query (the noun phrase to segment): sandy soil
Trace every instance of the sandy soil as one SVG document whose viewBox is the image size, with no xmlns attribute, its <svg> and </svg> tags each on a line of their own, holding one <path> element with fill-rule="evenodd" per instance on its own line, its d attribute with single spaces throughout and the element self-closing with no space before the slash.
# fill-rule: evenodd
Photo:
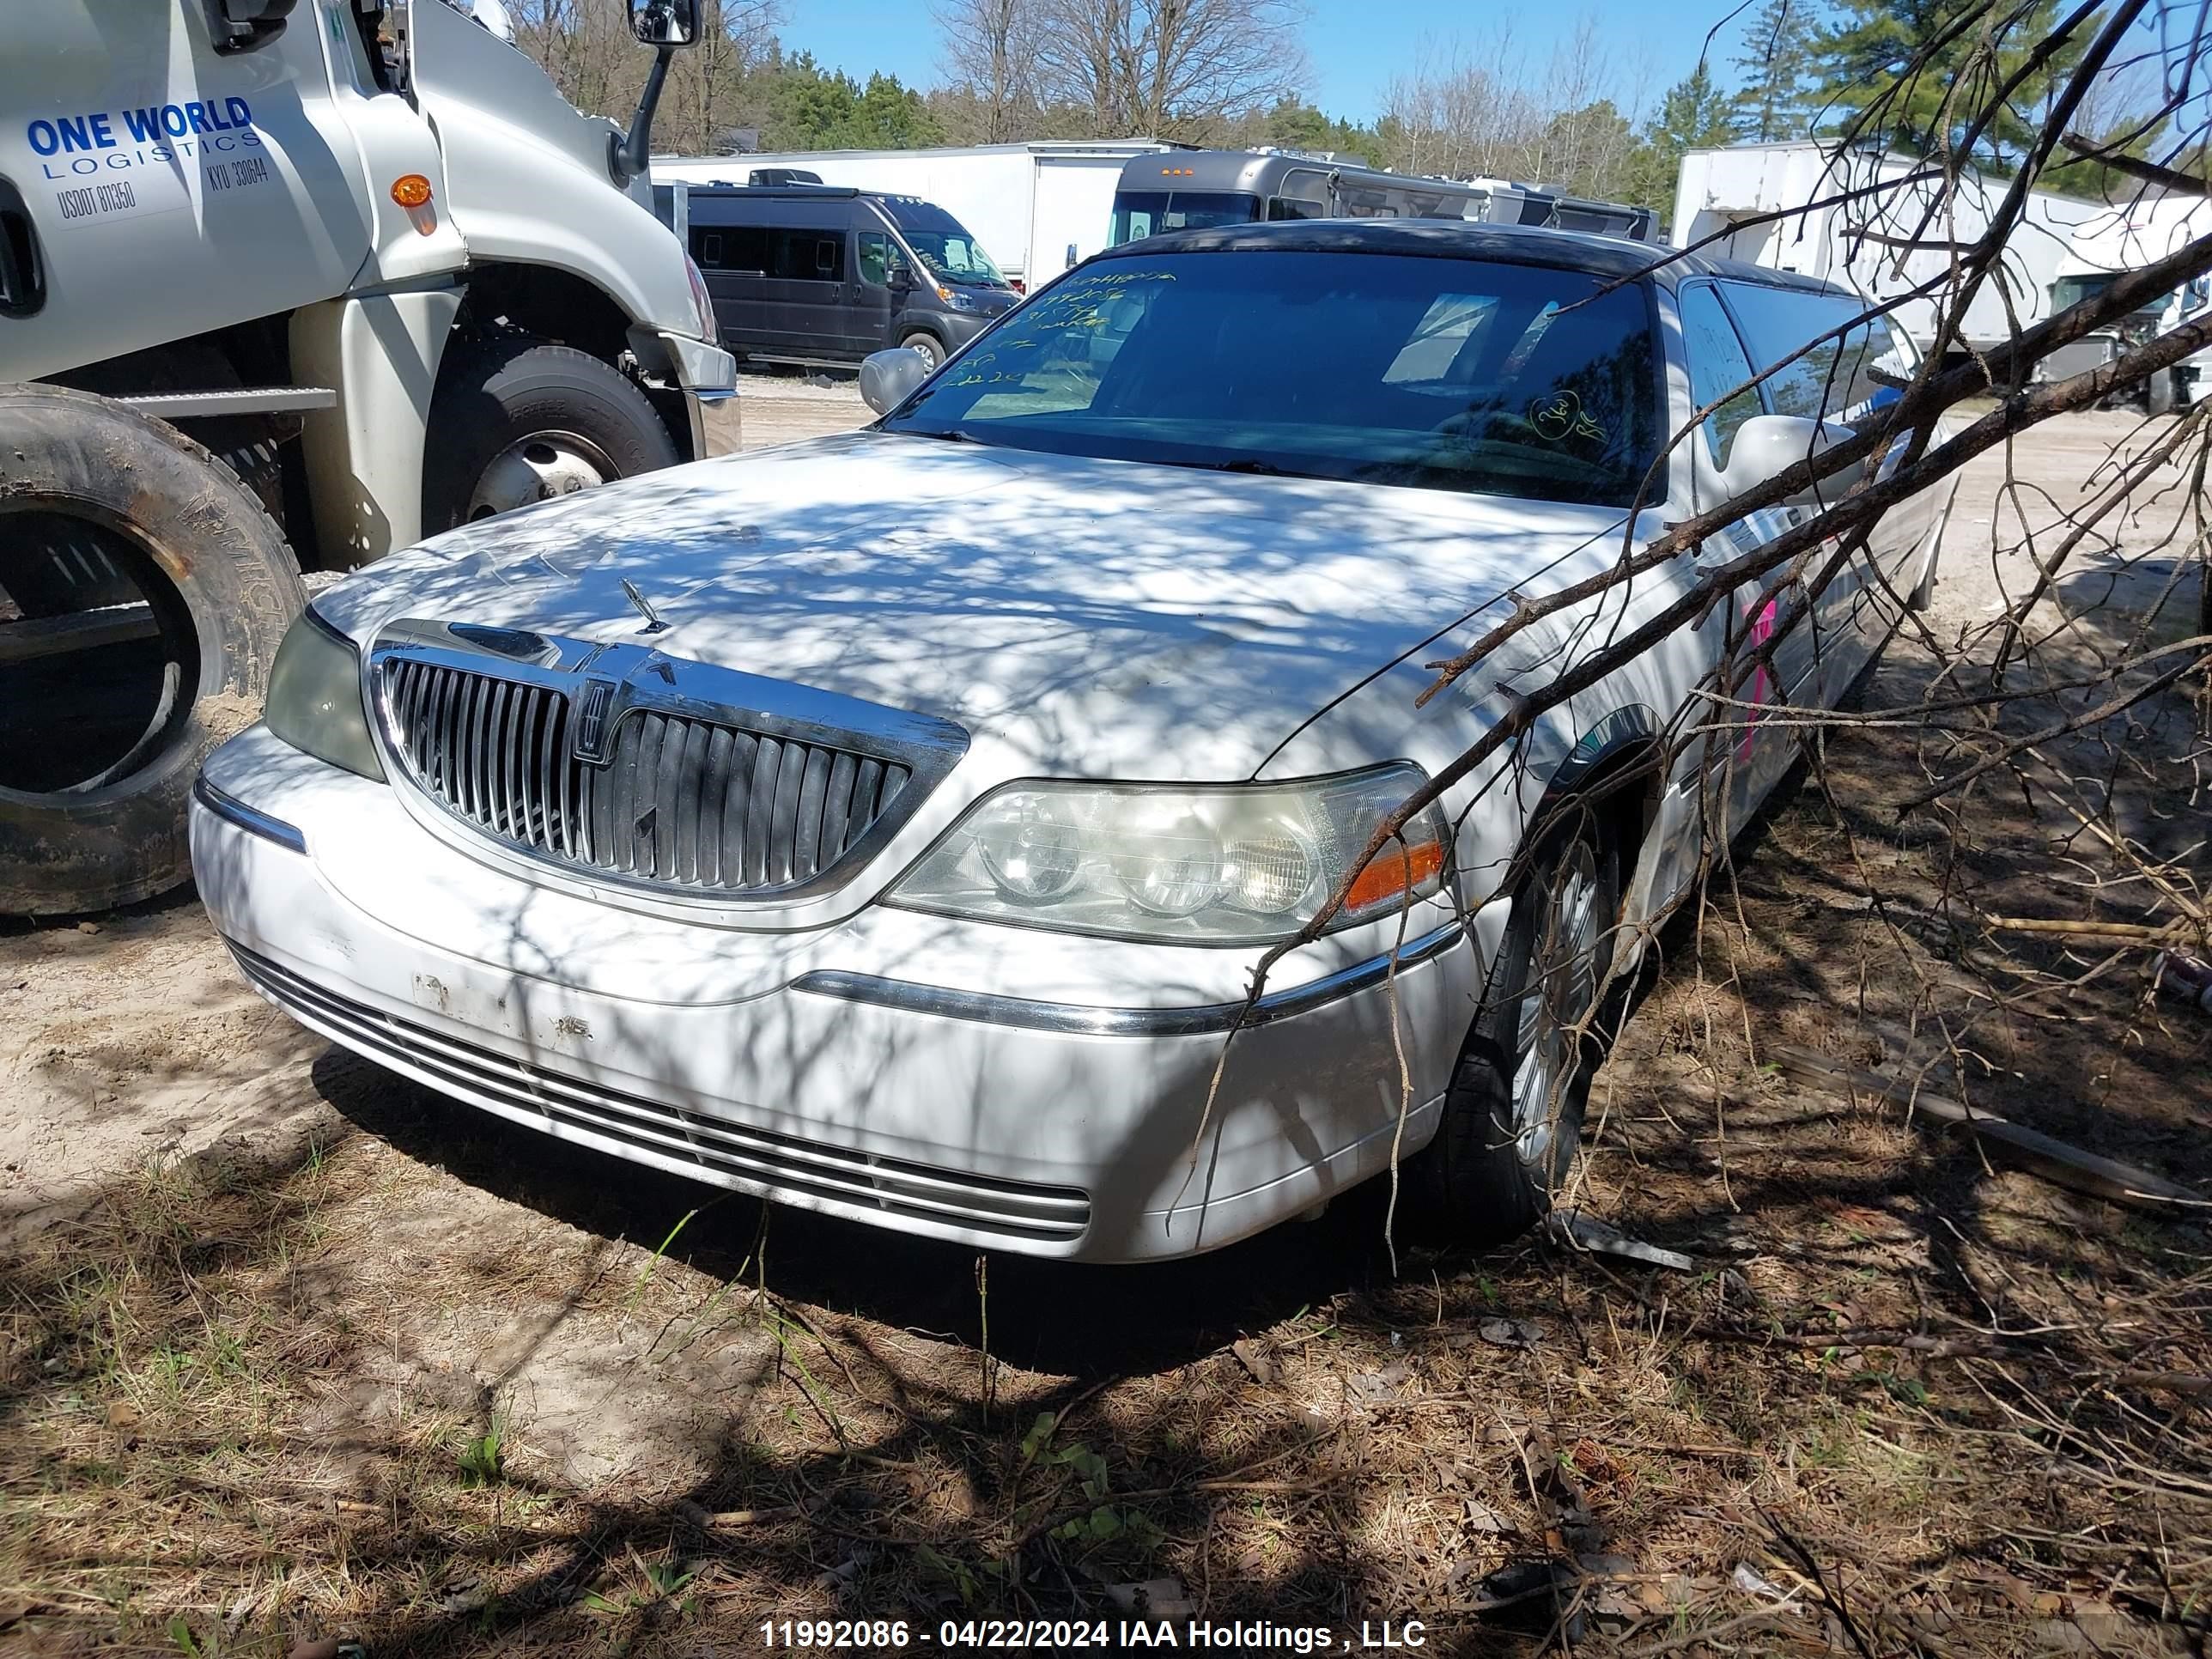
<svg viewBox="0 0 2212 1659">
<path fill-rule="evenodd" d="M 1905 1512 L 1951 1480 L 1897 1424 L 1963 1385 L 1904 1354 L 1884 1370 L 1793 1347 L 1782 1380 L 1708 1348 L 1663 1376 L 1668 1331 L 1716 1296 L 1868 1325 L 1912 1325 L 1916 1297 L 1984 1293 L 2010 1322 L 2081 1315 L 2020 1282 L 2064 1249 L 2108 1250 L 2132 1223 L 1878 1119 L 1758 1079 L 1759 1050 L 1781 1038 L 1869 1060 L 1957 1012 L 1941 950 L 1914 957 L 1936 988 L 1868 984 L 1870 890 L 1918 915 L 1944 876 L 1879 807 L 1911 775 L 1911 744 L 1875 736 L 1831 744 L 1839 812 L 1803 788 L 1741 852 L 1729 926 L 1670 953 L 1601 1084 L 1590 1201 L 1712 1264 L 1697 1281 L 1621 1283 L 1532 1247 L 1494 1261 L 1429 1261 L 1395 1285 L 1376 1247 L 1375 1193 L 1267 1241 L 1152 1275 L 991 1262 L 959 1252 L 762 1206 L 564 1150 L 418 1091 L 303 1032 L 247 991 L 189 893 L 76 926 L 0 926 L 0 1254 L 19 1304 L 9 1329 L 7 1408 L 45 1461 L 9 1471 L 0 1555 L 0 1642 L 69 1649 L 182 1619 L 209 1653 L 359 1632 L 379 1651 L 477 1651 L 502 1631 L 530 1650 L 707 1651 L 708 1633 L 760 1615 L 1066 1599 L 1057 1579 L 994 1587 L 991 1551 L 1043 1535 L 1010 1522 L 1024 1470 L 1087 1516 L 1068 1468 L 1011 1448 L 1037 1410 L 1079 1411 L 1130 1502 L 1206 1471 L 1221 1490 L 1159 1498 L 1162 1539 L 1130 1555 L 1064 1553 L 1086 1587 L 1151 1575 L 1224 1613 L 1253 1604 L 1400 1619 L 1473 1599 L 1518 1533 L 1589 1560 L 1632 1558 L 1612 1630 L 1644 1629 L 1670 1605 L 1756 1613 L 1765 1592 L 1727 1589 L 1734 1549 L 1760 1558 L 1811 1630 L 1839 1628 L 1752 1517 L 1755 1506 L 1858 1490 L 1807 1440 L 1781 1442 L 1775 1415 L 1839 1400 L 1835 1432 L 1904 1446 L 1866 1489 L 1919 1492 L 1840 1528 L 1926 1529 L 1926 1560 L 1965 1546 Z M 2043 1052 L 2013 1029 L 1972 1028 L 1999 1108 L 2201 1182 L 2211 1121 L 2203 1026 L 2142 1011 L 2139 977 Z M 1990 456 L 1966 476 L 1930 623 L 1940 635 L 1983 622 L 2030 572 L 2006 540 L 2005 459 Z M 749 375 L 742 412 L 747 448 L 858 424 L 867 414 L 850 389 Z M 2065 502 L 2130 422 L 2100 414 L 2054 423 L 2021 445 L 2010 468 Z M 811 1526 L 755 1549 L 707 1512 L 820 1502 Z M 2006 1565 L 2020 1620 L 2070 1620 L 2089 1589 Z M 1637 1472 L 1638 1390 L 1666 1410 L 1685 1477 Z M 221 1439 L 226 1474 L 207 1487 L 154 1480 L 148 1460 L 210 1456 L 198 1434 Z M 456 1487 L 455 1452 L 499 1435 L 493 1492 Z M 1870 1544 L 1855 1573 L 1902 1595 L 1911 1550 Z M 2083 1601 L 2121 1651 L 2164 1650 L 2105 1601 Z M 1867 695 L 1871 706 L 1911 695 L 1917 670 L 1904 644 Z M 1990 825 L 1979 881 L 2001 890 L 2005 848 L 2035 836 Z M 198 1504 L 246 1543 L 179 1543 Z M 222 1331 L 257 1404 L 211 1378 Z M 2201 1340 L 2203 1298 L 2176 1289 L 2166 1315 Z M 129 1284 L 86 1291 L 76 1263 L 114 1260 Z M 644 1550 L 690 1564 L 688 1592 L 652 1576 Z M 1346 1494 L 1327 1522 L 1295 1508 L 1298 1491 Z M 2143 1248 L 2202 1255 L 2203 1234 L 2183 1228 Z M 1539 1441 L 1565 1460 L 1565 1486 L 1528 1463 Z M 2129 530 L 2128 551 L 2154 550 L 2158 514 Z M 1419 1401 L 1457 1425 L 1429 1440 Z"/>
</svg>

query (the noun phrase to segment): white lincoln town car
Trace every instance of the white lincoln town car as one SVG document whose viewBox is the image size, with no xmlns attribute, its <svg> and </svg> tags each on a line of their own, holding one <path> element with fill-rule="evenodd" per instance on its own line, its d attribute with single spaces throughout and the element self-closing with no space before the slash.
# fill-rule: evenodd
<svg viewBox="0 0 2212 1659">
<path fill-rule="evenodd" d="M 1507 614 L 1773 473 L 1899 394 L 1912 348 L 1841 292 L 1789 275 L 1565 233 L 1453 223 L 1346 221 L 1190 231 L 1118 247 L 1057 279 L 935 372 L 904 351 L 870 359 L 863 388 L 883 417 L 866 429 L 653 474 L 457 529 L 330 587 L 290 632 L 258 724 L 207 761 L 191 823 L 199 890 L 251 982 L 308 1027 L 458 1101 L 620 1158 L 895 1230 L 1038 1255 L 1125 1261 L 1211 1249 L 1314 1208 L 1402 1159 L 1401 1212 L 1434 1237 L 1481 1242 L 1529 1224 L 1565 1176 L 1598 1045 L 1583 1039 L 1610 967 L 1792 763 L 1796 738 L 1760 708 L 1840 697 L 1932 574 L 1938 503 L 1911 498 L 1727 703 L 1705 696 L 1727 641 L 1770 632 L 1790 591 L 1752 588 L 1554 711 L 1407 827 L 1403 843 L 1357 868 L 1378 821 L 1484 732 L 1513 698 L 1812 508 L 1771 508 L 1586 611 L 1562 611 L 1419 708 L 1431 669 Z M 1343 890 L 1345 904 L 1319 938 L 1280 957 L 1248 1011 L 1254 966 Z"/>
</svg>

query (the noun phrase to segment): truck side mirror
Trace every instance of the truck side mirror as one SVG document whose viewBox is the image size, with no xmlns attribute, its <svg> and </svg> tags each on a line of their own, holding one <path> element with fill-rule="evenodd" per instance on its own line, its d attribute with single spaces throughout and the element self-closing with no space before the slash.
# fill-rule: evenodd
<svg viewBox="0 0 2212 1659">
<path fill-rule="evenodd" d="M 205 0 L 211 45 L 216 52 L 225 55 L 254 50 L 281 34 L 297 0 Z"/>
<path fill-rule="evenodd" d="M 915 283 L 912 265 L 902 256 L 894 254 L 888 264 L 886 286 L 895 289 L 910 289 Z"/>
<path fill-rule="evenodd" d="M 629 0 L 632 32 L 639 42 L 657 47 L 688 47 L 696 44 L 700 35 L 700 0 Z"/>
</svg>

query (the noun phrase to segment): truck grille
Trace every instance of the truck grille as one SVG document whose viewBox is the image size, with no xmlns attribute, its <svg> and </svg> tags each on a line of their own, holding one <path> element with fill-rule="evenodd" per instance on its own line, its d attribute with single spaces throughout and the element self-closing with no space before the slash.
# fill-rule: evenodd
<svg viewBox="0 0 2212 1659">
<path fill-rule="evenodd" d="M 599 763 L 580 757 L 574 728 L 582 723 L 567 689 L 398 655 L 383 663 L 387 732 L 411 781 L 478 830 L 526 853 L 579 869 L 705 896 L 767 895 L 804 884 L 834 867 L 890 811 L 913 776 L 909 766 L 840 745 L 750 730 L 733 720 L 711 720 L 641 708 L 619 719 Z"/>
<path fill-rule="evenodd" d="M 474 1105 L 544 1131 L 758 1195 L 872 1220 L 889 1217 L 938 1228 L 957 1228 L 1016 1241 L 1064 1244 L 1079 1239 L 1090 1225 L 1091 1201 L 1082 1189 L 1007 1180 L 873 1155 L 827 1143 L 751 1127 L 547 1069 L 374 1009 L 325 988 L 234 941 L 226 940 L 244 972 L 260 993 L 306 1025 L 380 1063 Z"/>
</svg>

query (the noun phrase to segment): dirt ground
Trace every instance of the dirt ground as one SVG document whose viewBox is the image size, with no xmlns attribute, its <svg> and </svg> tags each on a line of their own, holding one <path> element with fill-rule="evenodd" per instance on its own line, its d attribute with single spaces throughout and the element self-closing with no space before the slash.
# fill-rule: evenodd
<svg viewBox="0 0 2212 1659">
<path fill-rule="evenodd" d="M 1209 1258 L 1138 1270 L 1076 1269 L 898 1238 L 605 1161 L 444 1101 L 307 1035 L 246 989 L 190 893 L 84 923 L 0 928 L 0 1650 L 283 1655 L 759 1652 L 764 1619 L 908 1618 L 919 1629 L 995 1612 L 1328 1626 L 1422 1620 L 1430 1652 L 2201 1652 L 2212 1575 L 2212 1460 L 2206 1445 L 2212 1241 L 2196 1212 L 2154 1213 L 2064 1193 L 1861 1095 L 1804 1084 L 1771 1057 L 1791 1042 L 1846 1063 L 1924 1070 L 1927 1086 L 2212 1192 L 2212 1018 L 2149 991 L 2145 951 L 1982 936 L 1962 915 L 2137 915 L 2142 898 L 2066 816 L 1992 786 L 1943 823 L 1891 810 L 1942 756 L 1923 732 L 1875 721 L 1830 735 L 1819 768 L 1749 837 L 1698 919 L 1672 927 L 1594 1097 L 1583 1204 L 1693 1263 L 1685 1273 L 1532 1240 L 1480 1258 L 1385 1253 L 1380 1190 Z M 1984 623 L 2027 574 L 2011 501 L 2044 518 L 2075 499 L 2128 416 L 2071 416 L 2021 443 L 2010 465 L 2043 494 L 2007 498 L 1998 456 L 1972 468 L 1953 518 L 1931 625 L 1940 637 Z M 2114 819 L 2203 884 L 2202 725 L 2179 694 L 2080 738 Z M 850 386 L 749 377 L 742 408 L 748 448 L 866 420 Z M 2158 581 L 2177 491 L 2061 592 Z M 1861 707 L 1907 702 L 1929 678 L 1926 650 L 1901 635 Z"/>
</svg>

